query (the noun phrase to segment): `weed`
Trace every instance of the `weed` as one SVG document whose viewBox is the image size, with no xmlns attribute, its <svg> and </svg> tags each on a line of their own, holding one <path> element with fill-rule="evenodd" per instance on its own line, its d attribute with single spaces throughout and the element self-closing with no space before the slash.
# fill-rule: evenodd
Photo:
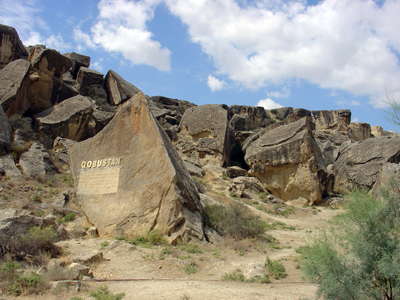
<svg viewBox="0 0 400 300">
<path fill-rule="evenodd" d="M 183 244 L 179 246 L 180 249 L 188 253 L 195 254 L 199 254 L 203 253 L 203 252 L 198 245 L 187 243 L 189 244 Z"/>
<path fill-rule="evenodd" d="M 104 241 L 100 244 L 101 248 L 105 248 L 105 247 L 109 246 L 109 242 L 108 241 Z"/>
<path fill-rule="evenodd" d="M 191 262 L 189 263 L 184 266 L 184 270 L 186 274 L 192 274 L 197 273 L 199 269 L 197 264 L 195 262 Z"/>
<path fill-rule="evenodd" d="M 90 293 L 90 297 L 94 298 L 96 300 L 120 300 L 124 298 L 125 296 L 125 294 L 124 293 L 114 294 L 111 292 L 109 290 L 106 286 L 102 286 L 95 290 Z"/>
<path fill-rule="evenodd" d="M 237 269 L 235 271 L 229 272 L 224 274 L 223 279 L 223 280 L 230 281 L 236 281 L 245 282 L 246 280 L 246 279 L 242 271 L 243 270 Z"/>
<path fill-rule="evenodd" d="M 57 221 L 61 224 L 71 222 L 75 220 L 76 218 L 76 214 L 72 212 L 68 213 Z"/>
<path fill-rule="evenodd" d="M 287 274 L 284 266 L 281 262 L 272 260 L 267 257 L 265 263 L 265 265 L 266 273 L 273 278 L 277 280 L 287 277 Z"/>
<path fill-rule="evenodd" d="M 149 248 L 152 246 L 156 246 L 163 245 L 167 244 L 167 242 L 161 233 L 160 233 L 156 231 L 152 231 L 146 235 L 137 237 L 131 240 L 129 240 L 129 243 L 140 246 Z"/>
</svg>

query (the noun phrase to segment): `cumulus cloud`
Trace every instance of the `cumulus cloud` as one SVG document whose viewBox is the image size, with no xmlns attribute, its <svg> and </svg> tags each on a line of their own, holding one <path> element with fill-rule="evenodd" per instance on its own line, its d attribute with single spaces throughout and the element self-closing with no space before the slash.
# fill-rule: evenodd
<svg viewBox="0 0 400 300">
<path fill-rule="evenodd" d="M 207 81 L 209 88 L 213 91 L 217 91 L 221 90 L 225 87 L 226 83 L 224 81 L 217 78 L 212 75 L 209 75 L 208 77 L 208 81 Z"/>
<path fill-rule="evenodd" d="M 257 104 L 257 106 L 265 107 L 264 108 L 269 110 L 270 109 L 274 109 L 284 107 L 278 103 L 274 101 L 270 98 L 266 98 L 267 99 L 260 100 Z"/>
<path fill-rule="evenodd" d="M 92 40 L 89 34 L 88 34 L 84 32 L 79 28 L 74 28 L 73 31 L 73 35 L 74 39 L 78 44 L 78 48 L 82 49 L 87 48 L 95 48 L 96 46 L 94 42 Z"/>
<path fill-rule="evenodd" d="M 288 98 L 290 95 L 290 89 L 286 86 L 281 89 L 277 90 L 272 90 L 266 93 L 268 97 L 279 98 Z"/>
<path fill-rule="evenodd" d="M 398 55 L 400 51 L 400 36 L 397 29 L 400 28 L 400 0 L 387 0 L 380 4 L 372 0 L 323 0 L 314 5 L 307 5 L 307 1 L 256 0 L 252 1 L 240 0 L 165 0 L 171 12 L 180 18 L 187 27 L 192 41 L 200 45 L 203 51 L 211 57 L 219 73 L 224 74 L 233 80 L 249 88 L 258 88 L 282 82 L 288 79 L 296 78 L 306 80 L 323 88 L 343 90 L 358 95 L 368 96 L 375 105 L 384 105 L 384 90 L 390 90 L 393 94 L 400 90 L 400 69 Z"/>
<path fill-rule="evenodd" d="M 92 42 L 103 47 L 106 51 L 120 53 L 126 59 L 135 64 L 143 64 L 151 66 L 163 71 L 170 71 L 170 50 L 162 46 L 158 41 L 154 40 L 153 35 L 147 28 L 147 22 L 153 18 L 154 8 L 161 0 L 144 0 L 140 1 L 118 0 L 101 0 L 98 5 L 99 13 L 98 19 L 91 29 L 91 34 L 90 38 L 81 32 L 77 32 L 78 37 L 90 45 Z"/>
</svg>

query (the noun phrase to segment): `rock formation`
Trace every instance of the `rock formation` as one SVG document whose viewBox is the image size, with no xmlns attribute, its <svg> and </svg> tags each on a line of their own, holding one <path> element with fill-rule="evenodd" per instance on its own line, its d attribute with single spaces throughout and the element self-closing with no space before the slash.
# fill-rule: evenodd
<svg viewBox="0 0 400 300">
<path fill-rule="evenodd" d="M 70 150 L 71 166 L 76 182 L 78 199 L 84 212 L 88 218 L 98 229 L 101 235 L 116 235 L 137 236 L 156 230 L 167 235 L 170 241 L 186 240 L 192 237 L 203 238 L 203 229 L 200 203 L 196 188 L 177 153 L 164 132 L 157 123 L 150 111 L 148 102 L 143 94 L 139 93 L 134 97 L 123 104 L 117 114 L 109 124 L 94 137 L 73 145 Z"/>
</svg>

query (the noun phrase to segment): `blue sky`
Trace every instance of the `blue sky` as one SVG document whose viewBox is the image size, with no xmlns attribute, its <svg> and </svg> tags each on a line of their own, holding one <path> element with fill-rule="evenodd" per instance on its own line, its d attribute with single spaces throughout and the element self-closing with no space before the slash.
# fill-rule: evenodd
<svg viewBox="0 0 400 300">
<path fill-rule="evenodd" d="M 400 131 L 388 120 L 385 107 L 388 99 L 400 99 L 400 36 L 397 31 L 400 26 L 400 0 L 326 0 L 322 1 L 288 0 L 102 0 L 62 0 L 0 0 L 0 22 L 16 28 L 25 44 L 43 43 L 62 52 L 75 51 L 91 56 L 93 68 L 105 73 L 112 68 L 149 95 L 159 95 L 188 100 L 198 104 L 215 103 L 251 105 L 262 105 L 268 108 L 291 106 L 315 110 L 322 109 L 352 109 L 353 120 L 382 126 L 386 129 Z"/>
</svg>

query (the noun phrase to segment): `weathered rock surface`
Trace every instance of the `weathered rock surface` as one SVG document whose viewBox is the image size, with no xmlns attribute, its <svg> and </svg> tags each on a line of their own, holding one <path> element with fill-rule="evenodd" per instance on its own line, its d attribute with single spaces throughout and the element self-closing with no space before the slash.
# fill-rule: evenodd
<svg viewBox="0 0 400 300">
<path fill-rule="evenodd" d="M 242 176 L 247 176 L 247 170 L 241 168 L 237 166 L 230 166 L 232 167 L 227 167 L 224 173 L 227 177 L 232 178 L 234 178 Z"/>
<path fill-rule="evenodd" d="M 30 64 L 27 60 L 19 59 L 10 63 L 1 70 L 0 71 L 0 102 L 5 112 L 9 117 L 15 114 L 19 114 L 21 115 L 27 111 L 30 107 L 30 101 L 28 98 L 28 90 L 30 81 L 28 74 L 30 68 Z"/>
<path fill-rule="evenodd" d="M 37 113 L 49 108 L 58 101 L 62 101 L 64 97 L 70 96 L 71 91 L 66 91 L 61 79 L 61 75 L 71 68 L 72 63 L 71 60 L 52 49 L 37 49 L 31 58 L 31 63 L 35 71 L 30 76 L 31 82 L 29 90 L 29 96 L 31 104 L 31 109 L 33 113 Z M 60 91 L 68 95 L 63 96 Z"/>
<path fill-rule="evenodd" d="M 395 163 L 400 163 L 400 137 L 379 137 L 377 138 L 372 138 L 356 143 L 351 144 L 342 150 L 335 164 L 335 172 L 336 172 L 334 188 L 335 192 L 344 194 L 355 189 L 371 189 L 376 181 L 378 175 L 381 169 L 383 164 L 388 162 Z"/>
<path fill-rule="evenodd" d="M 54 140 L 52 152 L 53 154 L 53 162 L 55 166 L 59 172 L 68 172 L 70 171 L 69 164 L 69 159 L 68 148 L 72 146 L 76 141 L 71 140 L 59 137 L 58 137 Z"/>
<path fill-rule="evenodd" d="M 351 121 L 351 114 L 350 110 L 322 110 L 320 111 L 312 111 L 312 114 L 315 125 L 316 130 L 327 130 L 347 131 L 349 125 Z"/>
<path fill-rule="evenodd" d="M 372 190 L 372 194 L 377 197 L 379 197 L 383 190 L 389 190 L 389 191 L 395 188 L 394 192 L 398 192 L 400 187 L 400 164 L 396 163 L 384 163 L 378 175 L 375 183 Z"/>
<path fill-rule="evenodd" d="M 71 69 L 71 73 L 73 78 L 77 78 L 76 77 L 79 71 L 80 67 L 84 67 L 88 68 L 90 65 L 90 57 L 85 55 L 80 54 L 75 52 L 70 52 L 72 53 L 66 53 L 63 55 L 67 57 L 71 60 L 72 64 Z"/>
<path fill-rule="evenodd" d="M 324 160 L 328 164 L 333 164 L 336 160 L 342 147 L 351 143 L 351 141 L 347 132 L 339 131 L 333 131 L 329 132 L 323 131 L 314 131 L 314 137 L 321 150 Z"/>
<path fill-rule="evenodd" d="M 10 144 L 11 138 L 11 128 L 7 118 L 0 104 L 0 155 L 5 153 L 8 148 Z"/>
<path fill-rule="evenodd" d="M 105 84 L 109 102 L 113 105 L 118 105 L 134 96 L 137 93 L 141 91 L 132 84 L 125 80 L 118 74 L 111 70 L 106 74 L 105 80 Z"/>
<path fill-rule="evenodd" d="M 371 130 L 371 126 L 367 123 L 350 123 L 349 128 L 349 135 L 351 140 L 354 141 L 361 141 L 366 139 L 372 137 Z"/>
<path fill-rule="evenodd" d="M 199 166 L 194 164 L 194 163 L 188 161 L 184 161 L 184 165 L 185 167 L 188 171 L 190 175 L 194 176 L 201 177 L 205 175 L 205 171 L 200 167 Z"/>
<path fill-rule="evenodd" d="M 83 210 L 91 223 L 97 227 L 100 235 L 129 236 L 136 236 L 145 234 L 152 230 L 156 230 L 168 236 L 170 242 L 187 239 L 191 237 L 203 238 L 203 228 L 199 195 L 188 173 L 165 133 L 159 126 L 151 113 L 146 98 L 140 93 L 121 106 L 118 112 L 111 122 L 100 132 L 94 137 L 74 145 L 70 148 L 71 167 L 77 186 L 77 196 Z M 100 187 L 99 176 L 103 176 L 104 184 L 109 185 L 107 189 Z"/>
<path fill-rule="evenodd" d="M 79 70 L 76 81 L 78 91 L 81 95 L 90 97 L 99 105 L 107 104 L 107 94 L 103 86 L 104 79 L 102 74 L 96 71 L 82 66 Z"/>
<path fill-rule="evenodd" d="M 14 28 L 4 25 L 0 24 L 0 70 L 12 61 L 19 59 L 25 59 L 29 56 L 19 37 L 18 34 Z"/>
<path fill-rule="evenodd" d="M 93 103 L 86 97 L 79 95 L 68 99 L 40 113 L 35 116 L 37 131 L 54 139 L 57 137 L 61 137 L 77 141 L 80 141 L 88 136 L 88 128 L 93 110 Z"/>
<path fill-rule="evenodd" d="M 246 149 L 245 159 L 248 165 L 251 167 L 250 172 L 261 180 L 267 189 L 275 195 L 284 200 L 291 200 L 300 197 L 307 199 L 311 203 L 316 203 L 321 201 L 325 191 L 324 183 L 325 179 L 325 168 L 319 148 L 313 137 L 312 132 L 313 127 L 309 116 L 296 121 L 279 127 L 274 129 L 265 131 L 259 138 L 249 144 Z"/>
<path fill-rule="evenodd" d="M 54 168 L 51 164 L 49 155 L 42 144 L 34 142 L 29 149 L 29 150 L 21 154 L 19 161 L 19 164 L 24 175 L 34 178 L 43 178 L 47 174 L 54 173 Z"/>
<path fill-rule="evenodd" d="M 21 176 L 21 174 L 20 170 L 16 167 L 12 154 L 10 154 L 6 155 L 0 156 L 0 174 L 2 173 L 6 176 L 12 177 Z"/>
</svg>

